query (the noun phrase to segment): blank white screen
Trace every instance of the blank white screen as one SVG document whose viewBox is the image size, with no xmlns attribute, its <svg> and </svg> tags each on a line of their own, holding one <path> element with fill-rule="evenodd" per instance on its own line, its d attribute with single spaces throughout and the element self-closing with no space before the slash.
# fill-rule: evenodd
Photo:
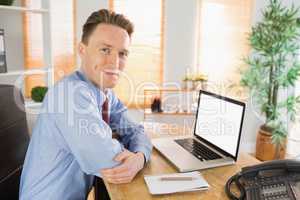
<svg viewBox="0 0 300 200">
<path fill-rule="evenodd" d="M 230 154 L 235 156 L 238 144 L 239 133 L 242 117 L 243 110 L 243 106 L 233 103 L 208 95 L 201 93 L 196 125 L 196 134 Z"/>
</svg>

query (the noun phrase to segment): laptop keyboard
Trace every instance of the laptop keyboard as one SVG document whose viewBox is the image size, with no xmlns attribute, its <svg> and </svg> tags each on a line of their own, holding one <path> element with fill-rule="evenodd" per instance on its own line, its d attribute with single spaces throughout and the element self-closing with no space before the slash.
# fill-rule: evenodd
<svg viewBox="0 0 300 200">
<path fill-rule="evenodd" d="M 184 139 L 179 139 L 174 141 L 192 154 L 200 160 L 202 161 L 211 160 L 222 158 L 222 157 L 214 152 L 204 145 L 203 145 L 197 141 L 191 138 L 188 138 Z"/>
</svg>

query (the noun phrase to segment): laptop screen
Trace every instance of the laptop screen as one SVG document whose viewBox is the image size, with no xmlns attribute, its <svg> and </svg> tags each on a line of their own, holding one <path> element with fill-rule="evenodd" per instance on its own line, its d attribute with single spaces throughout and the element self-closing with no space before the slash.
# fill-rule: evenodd
<svg viewBox="0 0 300 200">
<path fill-rule="evenodd" d="M 228 98 L 213 94 L 208 92 L 200 91 L 199 102 L 196 121 L 195 128 L 195 135 L 199 136 L 214 145 L 233 156 L 236 157 L 239 144 L 240 136 L 241 129 L 244 112 L 245 104 Z"/>
</svg>

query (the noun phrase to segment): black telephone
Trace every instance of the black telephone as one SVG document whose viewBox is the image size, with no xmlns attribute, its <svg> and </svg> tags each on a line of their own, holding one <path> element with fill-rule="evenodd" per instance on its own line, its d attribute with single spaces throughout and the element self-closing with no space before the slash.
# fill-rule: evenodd
<svg viewBox="0 0 300 200">
<path fill-rule="evenodd" d="M 237 173 L 228 180 L 225 186 L 225 191 L 228 197 L 233 200 L 296 200 L 300 200 L 300 160 L 286 159 L 288 160 L 278 160 L 265 162 L 254 166 L 246 167 L 242 168 L 241 172 Z M 240 195 L 238 196 L 232 193 L 231 186 L 234 182 L 239 191 Z"/>
</svg>

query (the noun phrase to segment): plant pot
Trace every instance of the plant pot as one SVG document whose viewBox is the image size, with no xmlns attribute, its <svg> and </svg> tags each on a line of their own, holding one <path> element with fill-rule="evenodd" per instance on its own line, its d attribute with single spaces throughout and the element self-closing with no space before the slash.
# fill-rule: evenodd
<svg viewBox="0 0 300 200">
<path fill-rule="evenodd" d="M 192 87 L 193 90 L 197 90 L 201 89 L 201 81 L 195 81 L 195 79 L 192 83 L 193 86 Z"/>
<path fill-rule="evenodd" d="M 260 127 L 260 128 L 257 135 L 256 146 L 256 153 L 255 155 L 257 159 L 264 161 L 271 160 L 282 159 L 285 157 L 286 151 L 286 138 L 279 146 L 279 156 L 276 155 L 276 144 L 273 144 L 272 141 L 272 137 L 271 139 L 272 134 L 271 134 L 270 130 L 266 130 L 266 128 Z"/>
<path fill-rule="evenodd" d="M 205 80 L 201 82 L 201 89 L 203 90 L 207 90 L 207 81 Z"/>
</svg>

